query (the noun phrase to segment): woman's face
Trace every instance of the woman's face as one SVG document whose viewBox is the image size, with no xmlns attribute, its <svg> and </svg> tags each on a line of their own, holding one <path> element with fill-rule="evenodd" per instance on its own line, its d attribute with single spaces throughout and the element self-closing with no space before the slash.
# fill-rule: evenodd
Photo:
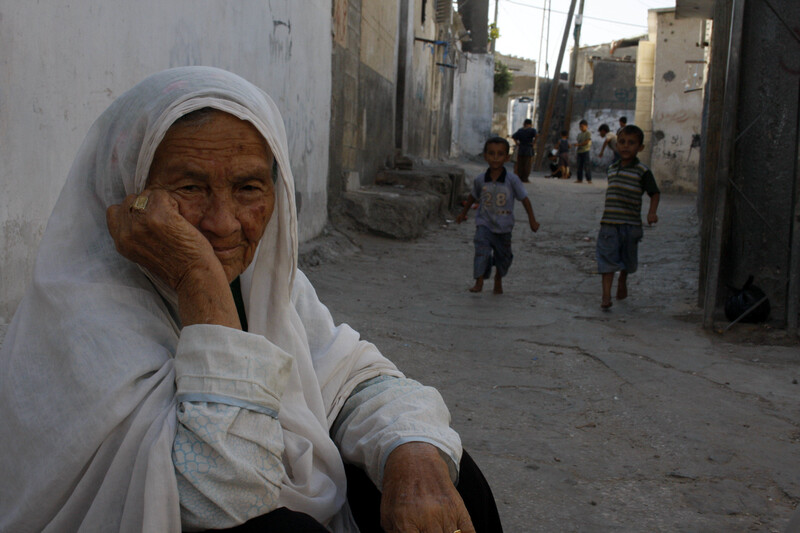
<svg viewBox="0 0 800 533">
<path fill-rule="evenodd" d="M 243 272 L 252 261 L 259 241 L 273 212 L 275 202 L 272 175 L 273 155 L 265 140 L 252 124 L 220 111 L 214 111 L 198 124 L 178 122 L 170 128 L 156 151 L 147 182 L 147 189 L 164 189 L 177 201 L 180 214 L 203 234 L 212 246 L 225 271 L 229 282 Z"/>
</svg>

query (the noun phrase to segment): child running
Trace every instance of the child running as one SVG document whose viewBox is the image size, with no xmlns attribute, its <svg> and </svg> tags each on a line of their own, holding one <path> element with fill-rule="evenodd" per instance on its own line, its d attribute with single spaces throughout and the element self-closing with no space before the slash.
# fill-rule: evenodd
<svg viewBox="0 0 800 533">
<path fill-rule="evenodd" d="M 643 235 L 641 216 L 642 195 L 645 191 L 651 197 L 647 217 L 648 226 L 657 223 L 658 218 L 656 213 L 660 198 L 660 192 L 650 169 L 640 162 L 637 155 L 644 147 L 644 135 L 641 129 L 633 125 L 627 125 L 619 133 L 617 139 L 617 148 L 621 159 L 611 164 L 608 169 L 608 184 L 603 215 L 597 240 L 596 253 L 598 270 L 602 277 L 602 292 L 601 309 L 607 309 L 612 306 L 611 293 L 615 272 L 620 271 L 616 296 L 619 301 L 628 296 L 627 276 L 638 269 L 638 244 Z"/>
<path fill-rule="evenodd" d="M 507 273 L 513 258 L 511 247 L 511 234 L 514 224 L 513 208 L 515 199 L 521 201 L 527 213 L 531 230 L 535 232 L 541 227 L 536 220 L 526 191 L 519 178 L 505 169 L 504 164 L 509 160 L 510 144 L 505 138 L 493 137 L 486 141 L 483 152 L 484 157 L 489 166 L 488 170 L 475 178 L 472 191 L 467 200 L 463 210 L 456 219 L 459 224 L 467 219 L 467 214 L 471 206 L 478 200 L 479 208 L 476 217 L 476 233 L 474 239 L 475 251 L 473 276 L 476 282 L 468 291 L 479 292 L 483 289 L 483 280 L 490 278 L 492 266 L 496 268 L 493 293 L 503 294 L 502 279 Z"/>
</svg>

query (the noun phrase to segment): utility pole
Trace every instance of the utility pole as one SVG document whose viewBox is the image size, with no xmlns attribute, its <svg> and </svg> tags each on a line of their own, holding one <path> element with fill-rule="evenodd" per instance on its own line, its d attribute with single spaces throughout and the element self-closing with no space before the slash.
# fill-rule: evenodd
<svg viewBox="0 0 800 533">
<path fill-rule="evenodd" d="M 569 35 L 569 30 L 571 26 L 577 0 L 571 0 L 571 1 L 560 49 L 549 94 L 548 102 L 542 127 L 537 138 L 537 147 L 535 163 L 535 168 L 540 171 L 542 163 L 547 139 L 550 133 L 550 126 L 554 107 L 559 86 L 560 72 L 564 54 Z"/>
<path fill-rule="evenodd" d="M 498 14 L 498 8 L 499 0 L 495 0 L 494 19 L 494 26 L 495 32 L 497 28 Z M 493 35 L 491 42 L 491 54 L 494 55 L 495 51 L 495 47 L 496 39 Z"/>
<path fill-rule="evenodd" d="M 534 94 L 533 115 L 532 120 L 535 127 L 538 123 L 537 118 L 537 113 L 539 101 L 540 70 L 541 66 L 542 48 L 542 43 L 544 36 L 545 22 L 547 6 L 547 0 L 545 0 L 545 8 L 542 12 L 542 27 L 540 33 L 539 53 L 536 65 Z"/>
<path fill-rule="evenodd" d="M 584 7 L 584 0 L 580 0 L 579 10 L 575 20 L 574 37 L 574 45 L 571 57 L 569 76 L 569 85 L 566 110 L 565 115 L 564 129 L 569 131 L 571 123 L 573 103 L 573 97 L 576 83 L 576 79 L 578 60 L 580 45 L 580 36 L 582 24 L 582 18 Z"/>
</svg>

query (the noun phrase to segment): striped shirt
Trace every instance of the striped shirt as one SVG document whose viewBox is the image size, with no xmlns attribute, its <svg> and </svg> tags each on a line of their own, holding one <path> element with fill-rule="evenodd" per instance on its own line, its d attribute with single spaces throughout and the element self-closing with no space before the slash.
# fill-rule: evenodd
<svg viewBox="0 0 800 533">
<path fill-rule="evenodd" d="M 641 212 L 642 196 L 645 191 L 651 196 L 660 192 L 650 169 L 639 161 L 637 157 L 629 165 L 623 166 L 621 160 L 610 165 L 607 172 L 608 176 L 608 184 L 604 209 L 601 224 L 628 224 L 641 226 Z"/>
</svg>

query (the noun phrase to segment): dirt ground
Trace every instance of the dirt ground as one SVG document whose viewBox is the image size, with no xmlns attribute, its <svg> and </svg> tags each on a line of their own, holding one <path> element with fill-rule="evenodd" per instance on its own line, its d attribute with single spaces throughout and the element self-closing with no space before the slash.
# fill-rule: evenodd
<svg viewBox="0 0 800 533">
<path fill-rule="evenodd" d="M 600 309 L 600 278 L 595 272 L 594 250 L 606 182 L 596 176 L 592 185 L 545 179 L 538 173 L 527 186 L 541 230 L 531 233 L 523 208 L 517 204 L 513 264 L 505 282 L 505 295 L 493 295 L 490 281 L 482 294 L 470 294 L 475 211 L 466 224 L 443 223 L 415 242 L 403 242 L 360 234 L 346 234 L 359 248 L 354 253 L 340 234 L 310 244 L 305 271 L 337 321 L 348 323 L 372 341 L 409 376 L 439 388 L 450 407 L 455 428 L 492 485 L 506 532 L 615 532 L 671 531 L 690 532 L 784 531 L 800 496 L 798 473 L 800 462 L 800 349 L 775 330 L 762 326 L 737 325 L 724 334 L 703 331 L 701 310 L 696 306 L 699 248 L 694 197 L 662 195 L 658 226 L 644 230 L 639 271 L 630 276 L 630 296 L 605 312 Z M 483 166 L 461 161 L 470 177 L 481 171 Z"/>
</svg>

